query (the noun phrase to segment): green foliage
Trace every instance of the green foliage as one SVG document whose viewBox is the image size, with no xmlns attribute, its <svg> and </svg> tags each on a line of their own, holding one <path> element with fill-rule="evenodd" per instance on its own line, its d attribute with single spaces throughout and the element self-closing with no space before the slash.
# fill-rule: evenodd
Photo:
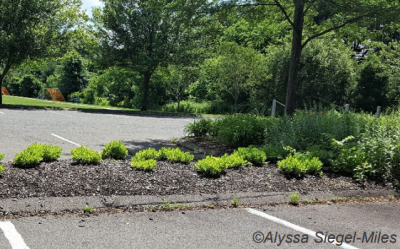
<svg viewBox="0 0 400 249">
<path fill-rule="evenodd" d="M 166 148 L 164 147 L 160 149 L 157 154 L 157 159 L 160 160 L 167 160 L 172 162 L 176 162 L 189 163 L 194 159 L 194 156 L 188 152 L 183 152 L 178 148 Z"/>
<path fill-rule="evenodd" d="M 292 193 L 290 196 L 290 204 L 294 205 L 298 205 L 298 204 L 300 200 L 300 195 L 295 193 Z"/>
<path fill-rule="evenodd" d="M 322 173 L 321 169 L 322 165 L 322 162 L 317 158 L 313 157 L 308 154 L 298 153 L 294 155 L 290 154 L 290 155 L 283 160 L 282 160 L 278 162 L 278 166 L 279 170 L 297 177 L 301 177 L 305 175 L 306 174 L 320 174 Z"/>
<path fill-rule="evenodd" d="M 225 164 L 226 168 L 239 168 L 248 165 L 253 165 L 248 161 L 246 160 L 241 156 L 237 154 L 227 155 L 229 154 L 224 154 L 220 159 L 221 163 Z"/>
<path fill-rule="evenodd" d="M 131 166 L 133 168 L 135 168 L 139 170 L 148 171 L 152 171 L 157 165 L 157 164 L 156 160 L 152 159 L 147 159 L 147 160 L 142 158 L 132 157 Z"/>
<path fill-rule="evenodd" d="M 4 166 L 0 164 L 0 177 L 2 173 L 5 169 L 5 167 Z M 0 154 L 0 161 L 4 158 L 4 154 Z"/>
<path fill-rule="evenodd" d="M 138 151 L 133 158 L 135 158 L 139 160 L 146 160 L 153 159 L 157 159 L 158 155 L 158 151 L 153 148 L 149 148 L 149 149 Z"/>
<path fill-rule="evenodd" d="M 167 104 L 163 106 L 161 110 L 167 112 L 180 112 L 184 113 L 205 114 L 221 114 L 230 113 L 232 110 L 230 105 L 224 102 L 220 101 L 197 102 L 194 102 L 189 100 L 185 100 L 180 102 L 179 109 L 178 108 L 178 103 L 176 102 Z"/>
<path fill-rule="evenodd" d="M 256 148 L 252 146 L 245 148 L 238 148 L 233 154 L 241 157 L 245 160 L 250 162 L 254 164 L 260 165 L 264 164 L 267 159 L 267 157 L 264 151 L 258 148 Z"/>
<path fill-rule="evenodd" d="M 128 151 L 125 145 L 120 141 L 112 141 L 106 145 L 103 149 L 101 153 L 101 155 L 103 159 L 110 158 L 118 160 L 123 159 L 128 155 Z"/>
<path fill-rule="evenodd" d="M 255 115 L 251 114 L 234 114 L 232 115 L 228 115 L 218 120 L 216 126 L 216 131 L 217 137 L 220 141 L 229 145 L 240 147 L 239 146 L 259 145 L 263 143 L 264 139 L 264 131 L 267 126 L 274 118 L 268 118 Z"/>
<path fill-rule="evenodd" d="M 86 205 L 85 206 L 83 209 L 83 212 L 86 213 L 90 213 L 90 214 L 94 212 L 95 211 L 94 207 L 93 207 Z"/>
<path fill-rule="evenodd" d="M 266 145 L 265 145 L 261 148 L 260 148 L 265 154 L 269 161 L 276 162 L 285 158 L 289 153 L 287 150 L 286 151 L 282 145 L 274 145 L 268 144 Z"/>
<path fill-rule="evenodd" d="M 26 75 L 24 76 L 23 76 L 19 83 L 20 87 L 19 92 L 20 95 L 26 97 L 34 98 L 38 97 L 39 93 L 42 88 L 42 83 L 32 75 Z"/>
<path fill-rule="evenodd" d="M 206 158 L 198 161 L 194 166 L 199 172 L 209 176 L 218 176 L 223 173 L 224 173 L 227 168 L 227 164 L 226 164 L 224 159 L 219 158 L 211 156 L 207 156 Z"/>
<path fill-rule="evenodd" d="M 53 145 L 43 144 L 34 143 L 26 148 L 25 150 L 18 154 L 16 154 L 13 163 L 18 167 L 28 168 L 37 166 L 40 162 L 45 161 L 54 161 L 60 158 L 62 152 L 62 148 L 58 146 Z"/>
<path fill-rule="evenodd" d="M 189 134 L 189 135 L 193 135 L 196 137 L 204 137 L 208 135 L 212 135 L 214 133 L 213 131 L 215 123 L 216 122 L 211 119 L 201 118 L 200 120 L 196 121 L 196 120 L 192 123 L 187 124 L 185 127 L 185 132 Z"/>
<path fill-rule="evenodd" d="M 72 158 L 76 163 L 85 164 L 99 164 L 102 160 L 101 154 L 84 146 L 81 146 L 72 150 L 71 151 Z"/>
<path fill-rule="evenodd" d="M 61 60 L 61 73 L 59 78 L 59 82 L 57 84 L 60 90 L 65 97 L 70 97 L 70 93 L 78 92 L 82 91 L 88 84 L 87 76 L 86 62 L 78 52 L 73 51 L 64 55 L 64 56 Z"/>
<path fill-rule="evenodd" d="M 232 206 L 236 208 L 237 207 L 239 206 L 239 199 L 237 198 L 233 198 L 232 202 Z"/>
</svg>

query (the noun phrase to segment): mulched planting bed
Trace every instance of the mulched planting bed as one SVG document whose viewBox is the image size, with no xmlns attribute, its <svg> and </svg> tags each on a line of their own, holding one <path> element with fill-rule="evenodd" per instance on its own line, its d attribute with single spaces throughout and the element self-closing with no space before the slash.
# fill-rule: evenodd
<svg viewBox="0 0 400 249">
<path fill-rule="evenodd" d="M 157 162 L 157 168 L 152 172 L 144 172 L 130 168 L 130 161 L 104 161 L 99 165 L 72 165 L 72 160 L 43 163 L 38 167 L 33 169 L 21 169 L 13 167 L 11 163 L 5 163 L 6 170 L 0 177 L 0 198 L 18 198 L 51 196 L 56 197 L 84 196 L 101 195 L 105 196 L 116 195 L 161 195 L 184 194 L 196 194 L 205 193 L 209 194 L 233 192 L 296 192 L 305 193 L 311 191 L 350 190 L 377 190 L 390 189 L 390 187 L 367 183 L 361 184 L 354 182 L 351 178 L 327 174 L 320 176 L 306 176 L 301 179 L 289 178 L 279 172 L 276 165 L 270 165 L 262 167 L 246 167 L 238 170 L 228 169 L 226 174 L 218 178 L 208 178 L 198 174 L 193 167 L 194 163 L 188 165 L 168 162 Z"/>
</svg>

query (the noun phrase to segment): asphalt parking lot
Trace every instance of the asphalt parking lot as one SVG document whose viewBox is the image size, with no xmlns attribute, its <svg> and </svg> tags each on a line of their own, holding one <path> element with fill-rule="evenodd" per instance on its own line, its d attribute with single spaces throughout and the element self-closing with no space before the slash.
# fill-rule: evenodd
<svg viewBox="0 0 400 249">
<path fill-rule="evenodd" d="M 79 145 L 87 146 L 97 151 L 101 151 L 105 144 L 113 140 L 122 140 L 132 153 L 138 150 L 149 147 L 159 147 L 170 144 L 172 138 L 180 137 L 184 135 L 184 126 L 193 121 L 194 118 L 170 117 L 141 116 L 135 115 L 111 114 L 87 113 L 75 111 L 20 110 L 8 109 L 0 109 L 0 153 L 5 154 L 5 161 L 11 161 L 16 153 L 19 153 L 29 145 L 35 142 L 52 144 L 61 146 L 63 149 L 62 159 L 69 159 L 71 150 Z"/>
<path fill-rule="evenodd" d="M 298 207 L 261 207 L 250 209 L 195 210 L 191 211 L 151 212 L 116 214 L 110 215 L 104 214 L 87 217 L 32 217 L 0 222 L 0 227 L 3 231 L 0 235 L 0 249 L 19 248 L 57 248 L 61 249 L 68 248 L 175 248 L 179 245 L 190 248 L 335 248 L 400 248 L 399 236 L 400 220 L 400 203 L 370 203 L 363 204 L 317 205 Z M 349 243 L 342 243 L 345 239 Z"/>
</svg>

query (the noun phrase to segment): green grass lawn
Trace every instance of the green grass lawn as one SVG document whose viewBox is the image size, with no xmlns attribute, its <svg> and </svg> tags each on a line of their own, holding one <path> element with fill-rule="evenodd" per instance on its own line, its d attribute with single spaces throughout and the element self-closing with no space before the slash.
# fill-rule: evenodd
<svg viewBox="0 0 400 249">
<path fill-rule="evenodd" d="M 121 112 L 135 114 L 154 114 L 181 115 L 176 113 L 157 111 L 151 111 L 143 112 L 138 109 L 134 109 L 124 108 L 109 106 L 103 106 L 84 104 L 64 102 L 56 102 L 45 100 L 30 98 L 10 96 L 3 96 L 3 105 L 2 107 L 6 108 L 21 107 L 43 109 L 72 109 L 91 112 L 91 111 L 96 112 Z"/>
</svg>

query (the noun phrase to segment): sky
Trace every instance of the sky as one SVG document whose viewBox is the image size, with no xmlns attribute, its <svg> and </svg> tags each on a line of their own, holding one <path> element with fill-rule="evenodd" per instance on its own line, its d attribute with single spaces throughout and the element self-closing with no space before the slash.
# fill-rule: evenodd
<svg viewBox="0 0 400 249">
<path fill-rule="evenodd" d="M 99 1 L 101 0 L 82 0 L 83 6 L 82 4 L 82 9 L 86 9 L 88 15 L 91 16 L 91 11 L 92 7 L 100 6 L 103 4 Z"/>
</svg>

